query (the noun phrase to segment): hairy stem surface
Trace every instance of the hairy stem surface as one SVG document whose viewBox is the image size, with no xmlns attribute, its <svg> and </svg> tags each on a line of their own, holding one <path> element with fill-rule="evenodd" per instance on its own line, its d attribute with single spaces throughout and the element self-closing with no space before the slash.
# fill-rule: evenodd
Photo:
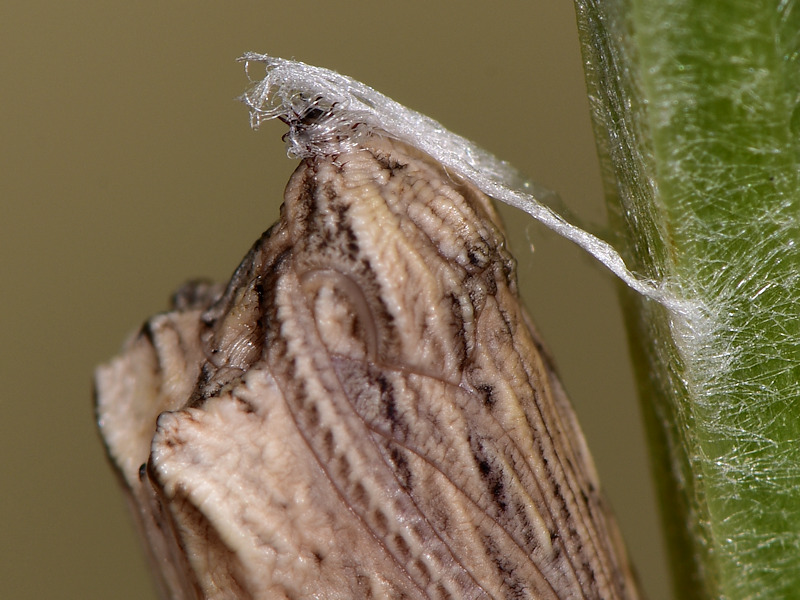
<svg viewBox="0 0 800 600">
<path fill-rule="evenodd" d="M 650 434 L 679 598 L 796 598 L 800 586 L 800 352 L 798 220 L 800 205 L 798 170 L 800 12 L 795 2 L 772 0 L 577 0 L 576 4 L 596 133 L 605 172 L 607 196 L 623 253 L 633 268 L 662 283 L 676 297 L 695 303 L 681 315 L 624 292 L 626 312 Z"/>
</svg>

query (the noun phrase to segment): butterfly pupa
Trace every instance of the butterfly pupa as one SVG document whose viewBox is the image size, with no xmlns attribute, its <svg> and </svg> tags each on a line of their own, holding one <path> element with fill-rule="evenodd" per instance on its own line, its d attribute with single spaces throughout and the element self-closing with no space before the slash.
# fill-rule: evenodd
<svg viewBox="0 0 800 600">
<path fill-rule="evenodd" d="M 120 355 L 96 371 L 99 427 L 146 542 L 164 598 L 274 598 L 635 599 L 638 595 L 617 529 L 604 501 L 586 444 L 563 388 L 518 295 L 515 270 L 493 202 L 478 187 L 406 141 L 345 112 L 347 107 L 320 97 L 295 94 L 273 111 L 290 126 L 289 140 L 302 160 L 287 185 L 279 219 L 253 246 L 225 286 L 194 282 L 178 290 L 171 311 L 153 317 L 127 342 Z"/>
</svg>

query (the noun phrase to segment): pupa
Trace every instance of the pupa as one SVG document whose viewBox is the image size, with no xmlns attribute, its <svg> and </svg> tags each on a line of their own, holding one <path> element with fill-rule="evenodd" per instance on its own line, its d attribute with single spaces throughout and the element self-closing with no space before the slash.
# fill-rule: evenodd
<svg viewBox="0 0 800 600">
<path fill-rule="evenodd" d="M 491 199 L 473 183 L 408 142 L 329 99 L 297 93 L 273 112 L 289 125 L 288 140 L 302 160 L 287 185 L 279 220 L 256 242 L 225 286 L 195 281 L 177 291 L 170 311 L 153 317 L 127 342 L 120 355 L 96 371 L 98 425 L 146 544 L 163 597 L 179 599 L 566 598 L 631 599 L 639 597 L 614 520 L 606 506 L 585 441 L 555 369 L 518 297 L 514 263 Z"/>
</svg>

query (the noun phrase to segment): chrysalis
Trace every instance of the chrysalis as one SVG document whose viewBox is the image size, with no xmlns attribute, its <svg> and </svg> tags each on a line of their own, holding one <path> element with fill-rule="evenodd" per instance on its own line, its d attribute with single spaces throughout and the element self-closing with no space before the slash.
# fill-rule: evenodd
<svg viewBox="0 0 800 600">
<path fill-rule="evenodd" d="M 254 245 L 225 287 L 198 283 L 187 285 L 175 295 L 172 311 L 153 317 L 96 376 L 100 428 L 143 533 L 165 598 L 297 598 L 312 599 L 407 598 L 638 598 L 616 527 L 604 504 L 591 460 L 570 405 L 516 292 L 515 266 L 490 199 L 466 178 L 447 170 L 427 154 L 363 120 L 344 128 L 335 102 L 296 95 L 276 114 L 290 125 L 290 141 L 304 158 L 287 185 L 280 218 Z"/>
</svg>

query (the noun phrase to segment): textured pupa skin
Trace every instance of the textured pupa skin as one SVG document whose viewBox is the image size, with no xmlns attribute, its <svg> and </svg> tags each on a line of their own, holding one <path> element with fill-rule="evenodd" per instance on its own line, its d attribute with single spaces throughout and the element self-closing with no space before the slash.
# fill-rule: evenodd
<svg viewBox="0 0 800 600">
<path fill-rule="evenodd" d="M 280 220 L 257 241 L 225 287 L 193 283 L 177 293 L 172 311 L 152 318 L 96 376 L 100 428 L 148 545 L 164 598 L 466 598 L 638 598 L 614 522 L 605 506 L 584 439 L 562 387 L 517 294 L 515 267 L 490 198 L 413 148 L 385 137 L 368 135 L 337 153 L 305 157 L 288 184 Z"/>
</svg>

